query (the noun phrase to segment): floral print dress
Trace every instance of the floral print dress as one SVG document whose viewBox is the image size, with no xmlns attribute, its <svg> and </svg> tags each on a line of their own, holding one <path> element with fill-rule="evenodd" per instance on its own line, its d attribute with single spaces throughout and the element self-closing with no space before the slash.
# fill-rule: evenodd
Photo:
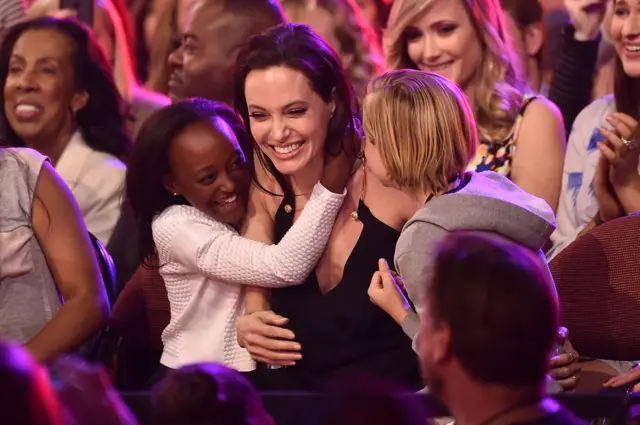
<svg viewBox="0 0 640 425">
<path fill-rule="evenodd" d="M 469 165 L 468 170 L 478 172 L 487 171 L 493 171 L 510 178 L 512 161 L 516 151 L 516 144 L 519 134 L 521 122 L 526 108 L 531 102 L 539 97 L 535 95 L 525 95 L 524 101 L 515 121 L 512 133 L 503 141 L 498 143 L 481 139 L 479 143 L 475 159 Z"/>
</svg>

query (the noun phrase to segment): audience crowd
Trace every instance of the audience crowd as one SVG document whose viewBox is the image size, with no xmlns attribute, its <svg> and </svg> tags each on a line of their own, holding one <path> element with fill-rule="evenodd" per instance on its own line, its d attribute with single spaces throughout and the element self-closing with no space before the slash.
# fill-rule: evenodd
<svg viewBox="0 0 640 425">
<path fill-rule="evenodd" d="M 120 394 L 147 392 L 153 423 L 164 425 L 277 424 L 263 404 L 262 394 L 308 392 L 336 395 L 331 408 L 310 412 L 306 422 L 328 424 L 424 424 L 424 416 L 403 401 L 402 395 L 424 391 L 442 402 L 451 417 L 436 420 L 471 425 L 583 425 L 584 421 L 552 399 L 553 394 L 640 391 L 640 332 L 622 340 L 604 330 L 640 321 L 640 290 L 636 292 L 640 183 L 640 0 L 566 0 L 559 11 L 538 0 L 85 0 L 69 5 L 61 0 L 0 0 L 0 389 L 0 423 L 45 425 L 138 424 Z M 591 265 L 596 252 L 599 269 L 574 288 L 568 271 Z M 590 312 L 618 309 L 626 306 L 599 323 L 586 319 Z M 623 256 L 603 250 L 604 237 L 618 241 Z"/>
</svg>

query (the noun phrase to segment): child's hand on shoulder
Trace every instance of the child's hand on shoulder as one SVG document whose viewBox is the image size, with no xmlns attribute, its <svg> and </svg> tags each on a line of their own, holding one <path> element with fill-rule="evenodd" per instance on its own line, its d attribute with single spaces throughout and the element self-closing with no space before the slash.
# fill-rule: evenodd
<svg viewBox="0 0 640 425">
<path fill-rule="evenodd" d="M 390 271 L 386 260 L 380 258 L 379 263 L 379 269 L 373 276 L 368 291 L 368 295 L 373 303 L 382 309 L 394 319 L 398 324 L 402 324 L 407 315 L 407 312 L 411 310 L 411 307 L 401 288 L 403 284 L 401 277 L 394 272 Z"/>
</svg>

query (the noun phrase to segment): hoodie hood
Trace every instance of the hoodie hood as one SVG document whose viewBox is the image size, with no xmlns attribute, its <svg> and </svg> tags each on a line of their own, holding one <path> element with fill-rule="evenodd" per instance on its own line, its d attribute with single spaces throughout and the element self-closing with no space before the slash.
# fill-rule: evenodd
<svg viewBox="0 0 640 425">
<path fill-rule="evenodd" d="M 417 222 L 429 223 L 448 231 L 484 231 L 500 235 L 508 239 L 526 246 L 533 250 L 542 249 L 555 229 L 555 216 L 550 206 L 543 200 L 525 192 L 503 175 L 488 171 L 480 173 L 470 172 L 465 173 L 465 184 L 457 190 L 430 200 L 405 224 L 405 229 Z"/>
</svg>

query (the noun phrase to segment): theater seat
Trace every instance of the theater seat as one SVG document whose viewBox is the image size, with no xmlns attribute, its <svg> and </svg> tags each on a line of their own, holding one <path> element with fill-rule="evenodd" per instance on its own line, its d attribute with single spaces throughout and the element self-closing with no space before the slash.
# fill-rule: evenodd
<svg viewBox="0 0 640 425">
<path fill-rule="evenodd" d="M 111 373 L 113 381 L 119 390 L 134 391 L 144 390 L 158 368 L 163 348 L 161 334 L 170 321 L 170 307 L 165 285 L 158 271 L 140 266 L 124 287 L 114 306 L 108 331 L 99 360 L 106 365 Z"/>
<path fill-rule="evenodd" d="M 113 306 L 118 295 L 118 287 L 115 266 L 111 257 L 105 247 L 93 234 L 88 233 L 95 252 L 100 269 L 106 292 L 110 305 Z M 81 356 L 90 361 L 100 361 L 100 353 L 104 351 L 105 340 L 108 330 L 108 325 L 101 329 L 88 341 L 83 345 L 79 351 Z"/>
<path fill-rule="evenodd" d="M 111 256 L 105 247 L 93 234 L 89 233 L 89 235 L 97 257 L 101 272 L 107 295 L 111 306 L 113 306 L 118 295 L 119 290 L 115 265 Z"/>
<path fill-rule="evenodd" d="M 577 239 L 554 258 L 549 265 L 557 287 L 562 313 L 562 322 L 569 330 L 569 338 L 576 349 L 582 356 L 615 360 L 640 360 L 640 276 L 640 268 L 638 264 L 640 256 L 640 215 L 631 215 L 604 224 Z"/>
</svg>

